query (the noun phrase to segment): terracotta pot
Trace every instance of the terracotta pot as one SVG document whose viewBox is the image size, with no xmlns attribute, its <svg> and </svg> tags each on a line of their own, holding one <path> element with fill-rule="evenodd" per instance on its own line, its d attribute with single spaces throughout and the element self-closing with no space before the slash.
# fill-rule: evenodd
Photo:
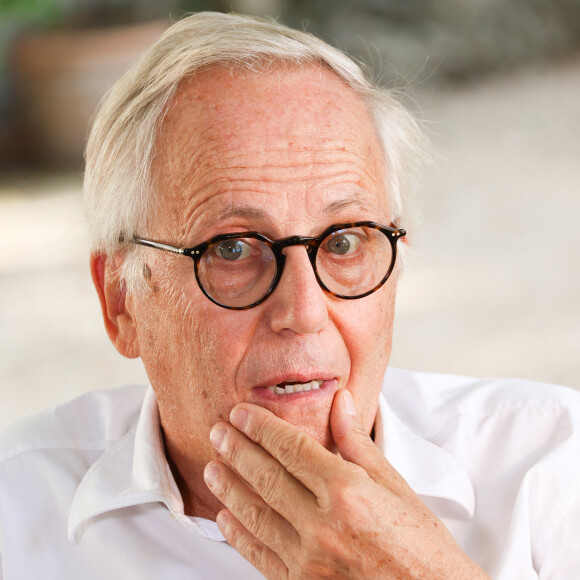
<svg viewBox="0 0 580 580">
<path fill-rule="evenodd" d="M 128 67 L 170 24 L 166 21 L 156 21 L 151 23 L 111 29 L 91 30 L 29 32 L 19 37 L 14 46 L 12 63 L 15 93 L 17 97 L 18 123 L 20 136 L 25 154 L 29 159 L 57 166 L 81 167 L 83 153 L 88 124 L 102 95 Z"/>
</svg>

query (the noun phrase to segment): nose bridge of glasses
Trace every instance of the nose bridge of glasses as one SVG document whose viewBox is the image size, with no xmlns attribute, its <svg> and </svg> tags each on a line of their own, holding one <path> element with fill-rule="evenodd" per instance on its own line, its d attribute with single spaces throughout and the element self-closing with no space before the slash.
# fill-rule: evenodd
<svg viewBox="0 0 580 580">
<path fill-rule="evenodd" d="M 307 251 L 310 256 L 316 246 L 317 238 L 298 236 L 294 235 L 286 238 L 281 239 L 275 242 L 273 248 L 277 252 L 286 255 L 285 249 L 292 246 L 296 246 L 301 245 L 306 246 Z"/>
<path fill-rule="evenodd" d="M 276 241 L 273 247 L 274 252 L 277 256 L 278 269 L 277 278 L 272 289 L 273 290 L 277 287 L 279 282 L 283 279 L 284 273 L 296 283 L 297 278 L 303 281 L 299 284 L 304 284 L 305 280 L 312 278 L 308 284 L 315 280 L 315 284 L 322 286 L 316 272 L 316 268 L 315 261 L 317 252 L 317 248 L 320 240 L 317 238 L 298 236 L 292 236 Z M 285 250 L 293 246 L 304 246 L 306 250 L 306 256 L 301 255 L 297 247 L 291 261 L 291 271 L 287 270 L 287 263 L 288 255 Z M 305 256 L 310 263 L 311 268 L 306 268 L 304 260 Z"/>
<path fill-rule="evenodd" d="M 294 235 L 286 238 L 281 239 L 275 242 L 272 248 L 277 257 L 278 267 L 278 281 L 282 276 L 284 270 L 285 270 L 287 254 L 285 250 L 289 247 L 296 246 L 305 246 L 307 251 L 307 255 L 313 269 L 316 270 L 315 263 L 316 250 L 318 240 L 315 238 Z"/>
</svg>

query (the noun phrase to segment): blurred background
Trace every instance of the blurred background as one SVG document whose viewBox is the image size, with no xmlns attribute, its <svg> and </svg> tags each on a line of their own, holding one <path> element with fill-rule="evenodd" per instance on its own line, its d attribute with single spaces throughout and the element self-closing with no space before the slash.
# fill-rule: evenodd
<svg viewBox="0 0 580 580">
<path fill-rule="evenodd" d="M 171 22 L 194 10 L 230 11 L 278 18 L 281 22 L 313 32 L 372 67 L 381 83 L 406 90 L 406 102 L 423 121 L 437 156 L 424 181 L 413 251 L 400 286 L 392 365 L 418 370 L 482 376 L 514 376 L 580 387 L 580 0 L 229 0 L 0 0 L 0 424 L 91 389 L 147 380 L 140 363 L 123 359 L 108 342 L 90 279 L 82 213 L 82 151 L 89 121 L 104 91 Z"/>
</svg>

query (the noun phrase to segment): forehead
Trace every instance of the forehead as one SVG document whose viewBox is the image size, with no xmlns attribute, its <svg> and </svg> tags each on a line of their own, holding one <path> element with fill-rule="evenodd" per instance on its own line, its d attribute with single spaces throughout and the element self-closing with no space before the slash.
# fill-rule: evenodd
<svg viewBox="0 0 580 580">
<path fill-rule="evenodd" d="M 384 163 L 375 128 L 361 98 L 336 75 L 324 67 L 280 66 L 267 72 L 251 72 L 219 67 L 204 70 L 181 84 L 156 139 L 156 154 L 153 166 L 154 185 L 162 202 L 162 222 L 174 231 L 176 227 L 184 234 L 194 227 L 206 226 L 205 221 L 235 214 L 269 215 L 270 210 L 288 213 L 292 207 L 313 215 L 334 208 L 359 205 L 372 211 L 373 206 L 384 204 Z"/>
</svg>

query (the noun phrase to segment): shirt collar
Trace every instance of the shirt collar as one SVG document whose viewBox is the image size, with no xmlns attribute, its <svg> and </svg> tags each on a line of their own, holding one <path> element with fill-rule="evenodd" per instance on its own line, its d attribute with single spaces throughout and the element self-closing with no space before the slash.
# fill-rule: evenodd
<svg viewBox="0 0 580 580">
<path fill-rule="evenodd" d="M 464 519 L 472 519 L 475 509 L 475 492 L 469 475 L 457 459 L 446 450 L 413 431 L 398 417 L 388 404 L 382 392 L 379 399 L 379 410 L 375 428 L 375 441 L 391 464 L 423 500 L 442 517 L 446 516 Z"/>
<path fill-rule="evenodd" d="M 189 527 L 194 527 L 204 536 L 219 540 L 224 540 L 215 523 L 201 518 L 190 518 L 185 516 L 182 498 L 165 456 L 157 401 L 151 386 L 146 393 L 137 425 L 110 446 L 85 474 L 75 494 L 69 516 L 69 541 L 77 541 L 90 520 L 104 513 L 130 506 L 156 502 L 164 503 L 173 517 Z M 475 503 L 473 487 L 465 470 L 448 452 L 420 436 L 407 427 L 391 409 L 381 393 L 375 429 L 375 441 L 393 466 L 423 499 L 430 498 L 451 502 L 459 511 L 460 517 L 472 517 Z"/>
<path fill-rule="evenodd" d="M 106 449 L 102 456 L 92 465 L 83 478 L 74 497 L 69 515 L 69 541 L 77 541 L 83 530 L 90 520 L 104 513 L 125 507 L 157 502 L 165 504 L 173 517 L 188 526 L 198 528 L 204 536 L 215 536 L 214 530 L 208 530 L 196 523 L 196 519 L 185 516 L 182 498 L 165 456 L 157 400 L 150 386 L 146 393 L 137 425 Z"/>
</svg>

